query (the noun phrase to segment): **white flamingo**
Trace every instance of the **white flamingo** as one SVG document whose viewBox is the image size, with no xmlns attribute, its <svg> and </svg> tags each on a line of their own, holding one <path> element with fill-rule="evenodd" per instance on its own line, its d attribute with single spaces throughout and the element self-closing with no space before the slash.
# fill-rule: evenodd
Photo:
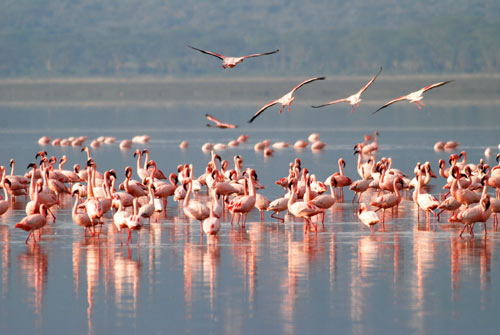
<svg viewBox="0 0 500 335">
<path fill-rule="evenodd" d="M 354 112 L 354 105 L 356 105 L 359 109 L 359 102 L 361 102 L 362 101 L 361 96 L 364 92 L 375 80 L 381 72 L 382 71 L 382 67 L 381 66 L 377 74 L 367 83 L 356 93 L 348 97 L 328 102 L 328 103 L 316 106 L 311 106 L 314 108 L 318 108 L 334 104 L 341 102 L 349 102 L 351 106 L 351 112 Z"/>
<path fill-rule="evenodd" d="M 407 100 L 411 103 L 415 103 L 417 105 L 418 109 L 423 109 L 421 108 L 425 106 L 421 101 L 423 98 L 423 93 L 434 88 L 442 86 L 453 81 L 454 80 L 450 80 L 429 85 L 420 89 L 420 90 L 415 91 L 408 94 L 392 100 L 388 102 L 379 108 L 374 112 L 371 114 L 374 114 L 383 109 L 395 103 L 400 101 Z"/>
<path fill-rule="evenodd" d="M 288 112 L 290 112 L 290 106 L 294 99 L 294 93 L 302 86 L 317 80 L 323 80 L 327 77 L 315 77 L 309 79 L 302 82 L 296 86 L 289 92 L 278 99 L 272 101 L 267 104 L 257 111 L 254 115 L 248 122 L 249 123 L 253 122 L 260 114 L 268 108 L 276 104 L 280 103 L 282 106 L 279 112 L 281 114 L 284 108 L 288 106 Z"/>
<path fill-rule="evenodd" d="M 222 68 L 226 69 L 227 68 L 232 68 L 243 61 L 244 59 L 249 58 L 267 55 L 270 55 L 278 52 L 280 50 L 278 49 L 270 52 L 254 54 L 238 57 L 229 57 L 218 54 L 214 52 L 204 50 L 188 45 L 189 48 L 196 50 L 201 52 L 218 58 L 222 60 L 223 61 L 222 66 Z"/>
</svg>

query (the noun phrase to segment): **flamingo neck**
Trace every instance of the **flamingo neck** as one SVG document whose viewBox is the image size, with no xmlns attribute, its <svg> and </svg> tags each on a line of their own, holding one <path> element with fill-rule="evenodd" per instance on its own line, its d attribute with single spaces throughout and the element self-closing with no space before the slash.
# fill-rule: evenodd
<svg viewBox="0 0 500 335">
<path fill-rule="evenodd" d="M 185 207 L 189 205 L 189 200 L 192 190 L 192 183 L 193 182 L 189 181 L 188 189 L 184 199 L 184 203 L 183 203 Z"/>
<path fill-rule="evenodd" d="M 80 197 L 79 192 L 75 192 L 77 193 L 74 205 L 72 210 L 72 214 L 75 215 L 77 214 L 77 208 L 80 201 Z"/>
</svg>

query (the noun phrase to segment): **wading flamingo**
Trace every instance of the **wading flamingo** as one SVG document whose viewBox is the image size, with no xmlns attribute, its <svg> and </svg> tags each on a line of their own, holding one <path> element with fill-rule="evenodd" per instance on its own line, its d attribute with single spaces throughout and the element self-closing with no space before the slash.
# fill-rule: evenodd
<svg viewBox="0 0 500 335">
<path fill-rule="evenodd" d="M 373 234 L 373 226 L 378 223 L 380 223 L 380 220 L 376 212 L 372 211 L 369 211 L 366 204 L 360 202 L 360 206 L 358 212 L 358 217 L 362 223 L 369 227 L 372 234 Z"/>
<path fill-rule="evenodd" d="M 290 106 L 294 99 L 294 94 L 298 89 L 304 85 L 312 82 L 318 80 L 323 80 L 327 77 L 315 77 L 304 81 L 296 86 L 289 92 L 280 98 L 272 101 L 267 104 L 257 111 L 254 115 L 248 122 L 249 123 L 253 122 L 255 118 L 256 118 L 264 111 L 268 108 L 276 104 L 280 103 L 282 106 L 279 112 L 281 114 L 284 108 L 288 106 L 288 112 L 290 112 Z"/>
</svg>

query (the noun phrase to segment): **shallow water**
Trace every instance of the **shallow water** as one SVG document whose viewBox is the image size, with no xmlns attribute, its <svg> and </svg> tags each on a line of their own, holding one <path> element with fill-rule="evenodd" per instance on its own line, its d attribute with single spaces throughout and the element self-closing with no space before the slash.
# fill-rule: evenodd
<svg viewBox="0 0 500 335">
<path fill-rule="evenodd" d="M 476 236 L 459 238 L 460 226 L 449 224 L 444 214 L 434 230 L 419 219 L 413 202 L 405 198 L 394 216 L 387 212 L 385 231 L 380 228 L 372 235 L 356 218 L 356 205 L 351 204 L 352 192 L 346 190 L 344 202 L 335 204 L 316 233 L 304 233 L 302 222 L 286 214 L 284 224 L 279 224 L 266 213 L 265 221 L 260 223 L 258 210 L 251 212 L 245 228 L 230 224 L 226 215 L 217 241 L 201 237 L 199 223 L 187 221 L 173 200 L 169 200 L 167 212 L 142 230 L 129 245 L 122 244 L 108 217 L 99 238 L 86 238 L 82 229 L 73 223 L 71 217 L 72 199 L 68 196 L 55 212 L 57 221 L 46 225 L 40 243 L 25 245 L 26 232 L 13 227 L 24 215 L 25 199 L 18 198 L 15 207 L 0 217 L 0 333 L 71 334 L 192 333 L 227 334 L 242 333 L 297 334 L 335 331 L 355 334 L 388 333 L 496 333 L 499 289 L 500 262 L 494 250 L 500 248 L 500 234 L 491 230 L 491 218 L 487 238 L 481 226 L 476 227 Z M 125 165 L 135 166 L 134 149 L 147 147 L 163 172 L 172 172 L 181 163 L 194 163 L 196 176 L 202 173 L 210 155 L 201 151 L 203 142 L 228 142 L 244 132 L 249 135 L 248 143 L 219 153 L 232 164 L 233 155 L 242 154 L 245 167 L 256 168 L 261 183 L 267 186 L 260 193 L 271 199 L 281 196 L 283 190 L 273 182 L 287 174 L 289 162 L 299 156 L 305 166 L 322 180 L 338 170 L 337 159 L 342 156 L 347 162 L 345 174 L 356 180 L 356 157 L 352 155 L 353 145 L 375 130 L 380 132 L 378 157 L 391 156 L 396 167 L 411 175 L 417 161 L 429 161 L 436 172 L 438 158 L 448 159 L 449 152 L 434 152 L 433 145 L 438 140 L 456 140 L 474 163 L 482 157 L 486 146 L 492 146 L 494 155 L 486 161 L 494 165 L 500 139 L 496 105 L 457 104 L 451 107 L 433 100 L 426 101 L 426 108 L 419 112 L 414 105 L 396 105 L 372 117 L 373 105 L 361 105 L 359 112 L 351 114 L 348 106 L 313 111 L 305 103 L 295 102 L 290 113 L 270 109 L 249 126 L 246 121 L 260 105 L 222 105 L 176 104 L 163 107 L 119 106 L 84 107 L 80 106 L 1 106 L 0 145 L 1 164 L 8 166 L 10 157 L 16 159 L 16 173 L 22 173 L 41 148 L 58 157 L 66 153 L 70 164 L 85 164 L 86 157 L 77 147 L 39 147 L 37 140 L 40 136 L 59 137 L 87 135 L 92 139 L 102 135 L 116 136 L 119 140 L 143 134 L 152 135 L 148 145 L 134 145 L 132 150 L 121 151 L 115 143 L 91 151 L 99 171 L 114 168 L 122 181 Z M 264 139 L 293 142 L 306 138 L 314 130 L 328 146 L 322 151 L 284 149 L 267 158 L 253 150 L 253 144 Z M 205 127 L 205 112 L 241 126 L 235 130 L 218 130 Z M 432 181 L 431 193 L 438 195 L 445 181 L 441 178 Z M 182 151 L 177 147 L 181 140 L 190 140 L 189 149 Z"/>
</svg>

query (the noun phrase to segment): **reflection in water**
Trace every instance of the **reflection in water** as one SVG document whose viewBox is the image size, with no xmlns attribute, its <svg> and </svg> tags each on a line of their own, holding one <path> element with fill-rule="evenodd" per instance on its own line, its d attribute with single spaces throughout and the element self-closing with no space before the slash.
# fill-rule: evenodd
<svg viewBox="0 0 500 335">
<path fill-rule="evenodd" d="M 43 247 L 39 244 L 30 244 L 25 252 L 21 253 L 16 257 L 21 271 L 25 277 L 25 282 L 27 287 L 30 291 L 34 291 L 32 296 L 31 294 L 29 300 L 29 305 L 33 306 L 35 315 L 37 316 L 37 323 L 41 322 L 42 305 L 44 290 L 47 278 L 48 260 L 47 254 L 44 252 Z"/>
<path fill-rule="evenodd" d="M 1 293 L 3 298 L 7 294 L 8 288 L 9 272 L 10 242 L 10 238 L 9 227 L 5 225 L 0 225 L 0 255 L 1 263 L 2 279 L 1 277 L 2 289 Z"/>
<path fill-rule="evenodd" d="M 469 238 L 452 237 L 450 240 L 451 270 L 452 301 L 459 301 L 459 295 L 461 276 L 475 276 L 478 272 L 476 268 L 479 264 L 479 280 L 481 291 L 482 308 L 485 308 L 487 296 L 485 293 L 489 290 L 491 281 L 490 274 L 491 276 L 492 242 L 487 238 L 483 238 L 477 239 L 473 237 Z"/>
</svg>

